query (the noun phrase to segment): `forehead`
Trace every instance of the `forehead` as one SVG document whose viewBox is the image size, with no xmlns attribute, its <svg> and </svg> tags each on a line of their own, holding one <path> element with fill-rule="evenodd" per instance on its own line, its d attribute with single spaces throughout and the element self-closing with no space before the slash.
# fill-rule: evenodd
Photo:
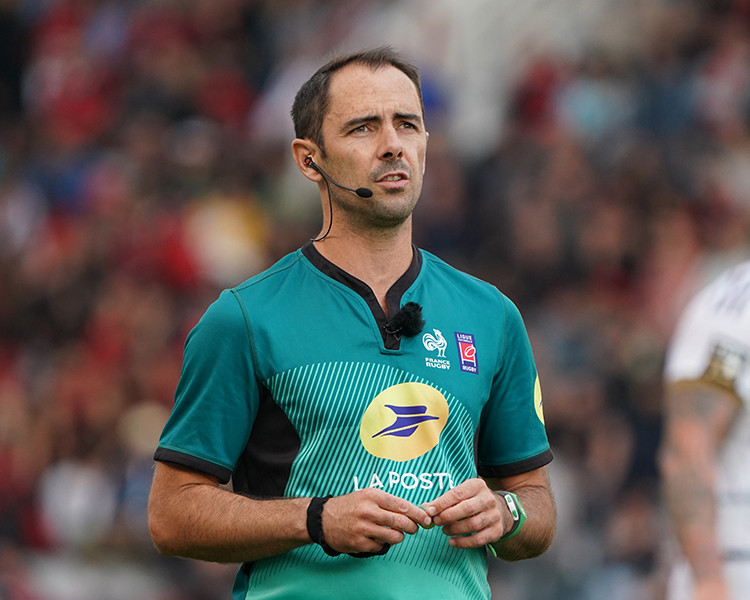
<svg viewBox="0 0 750 600">
<path fill-rule="evenodd" d="M 332 75 L 329 90 L 329 108 L 325 121 L 345 121 L 354 117 L 366 115 L 385 116 L 398 113 L 406 113 L 421 114 L 421 106 L 416 86 L 400 69 L 389 65 L 374 70 L 364 65 L 352 64 L 344 67 Z"/>
</svg>

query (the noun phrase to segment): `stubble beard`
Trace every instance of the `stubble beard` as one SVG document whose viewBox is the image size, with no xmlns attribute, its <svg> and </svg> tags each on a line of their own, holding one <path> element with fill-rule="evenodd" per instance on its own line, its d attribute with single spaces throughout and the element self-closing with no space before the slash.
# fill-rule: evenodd
<svg viewBox="0 0 750 600">
<path fill-rule="evenodd" d="M 414 191 L 392 190 L 385 190 L 386 197 L 378 199 L 374 197 L 365 199 L 342 193 L 337 190 L 332 196 L 334 209 L 334 222 L 336 218 L 335 213 L 343 214 L 352 227 L 366 231 L 377 231 L 384 232 L 398 228 L 408 221 L 418 201 L 418 197 Z"/>
<path fill-rule="evenodd" d="M 365 199 L 337 190 L 333 193 L 334 209 L 345 212 L 353 226 L 366 230 L 378 230 L 385 231 L 400 227 L 409 219 L 418 201 L 421 190 L 414 179 L 412 170 L 404 161 L 396 160 L 390 163 L 384 163 L 376 171 L 371 174 L 371 180 L 376 181 L 381 177 L 392 171 L 402 171 L 407 174 L 410 184 L 406 189 L 396 189 L 386 188 L 381 192 L 386 195 L 377 200 L 375 196 Z"/>
</svg>

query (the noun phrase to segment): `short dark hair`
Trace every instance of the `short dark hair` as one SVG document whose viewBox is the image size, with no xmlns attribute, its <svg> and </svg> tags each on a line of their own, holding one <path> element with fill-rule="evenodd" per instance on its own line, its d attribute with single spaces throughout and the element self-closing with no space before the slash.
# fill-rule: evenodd
<svg viewBox="0 0 750 600">
<path fill-rule="evenodd" d="M 350 64 L 361 64 L 374 70 L 388 66 L 392 66 L 402 71 L 414 84 L 419 97 L 422 114 L 424 117 L 424 106 L 418 68 L 406 61 L 390 46 L 374 48 L 336 57 L 317 70 L 299 89 L 295 97 L 291 112 L 296 137 L 302 139 L 310 139 L 325 152 L 322 136 L 322 124 L 329 107 L 329 92 L 331 76 L 337 71 Z"/>
</svg>

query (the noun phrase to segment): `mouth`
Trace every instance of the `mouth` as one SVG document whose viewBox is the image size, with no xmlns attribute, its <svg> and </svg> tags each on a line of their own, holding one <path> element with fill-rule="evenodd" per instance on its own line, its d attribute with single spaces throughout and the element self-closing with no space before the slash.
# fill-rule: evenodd
<svg viewBox="0 0 750 600">
<path fill-rule="evenodd" d="M 401 187 L 409 181 L 409 178 L 407 174 L 403 172 L 390 172 L 381 177 L 377 179 L 376 183 L 383 184 L 389 187 Z"/>
</svg>

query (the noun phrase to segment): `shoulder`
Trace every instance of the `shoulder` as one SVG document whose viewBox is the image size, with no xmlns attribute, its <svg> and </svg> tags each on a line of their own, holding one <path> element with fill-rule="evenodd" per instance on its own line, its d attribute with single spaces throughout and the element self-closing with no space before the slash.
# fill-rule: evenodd
<svg viewBox="0 0 750 600">
<path fill-rule="evenodd" d="M 293 273 L 295 269 L 301 265 L 304 261 L 302 252 L 298 250 L 284 256 L 271 266 L 263 271 L 251 277 L 228 291 L 235 294 L 242 294 L 250 290 L 262 289 L 265 286 L 273 286 L 275 280 L 281 277 L 286 277 Z"/>
<path fill-rule="evenodd" d="M 493 299 L 499 302 L 511 302 L 508 298 L 494 285 L 471 274 L 454 267 L 442 259 L 424 250 L 420 250 L 423 262 L 423 276 L 439 283 L 450 284 L 467 293 L 479 294 L 484 299 Z"/>
<path fill-rule="evenodd" d="M 732 303 L 736 305 L 741 303 L 744 306 L 750 298 L 750 261 L 746 261 L 735 266 L 725 271 L 705 287 L 703 291 L 698 294 L 696 298 L 701 299 L 705 302 L 712 302 L 720 306 Z"/>
<path fill-rule="evenodd" d="M 423 279 L 423 284 L 434 293 L 438 290 L 443 290 L 450 298 L 453 305 L 461 306 L 463 311 L 481 311 L 495 318 L 499 315 L 503 315 L 511 321 L 521 321 L 521 314 L 515 303 L 495 285 L 457 268 L 453 266 L 436 256 L 424 250 L 420 250 L 423 258 L 423 267 L 421 275 Z"/>
<path fill-rule="evenodd" d="M 247 306 L 251 304 L 264 304 L 264 297 L 267 297 L 280 287 L 279 280 L 282 278 L 287 279 L 289 275 L 301 261 L 302 255 L 298 252 L 294 252 L 285 256 L 267 269 L 253 276 L 236 286 L 223 290 L 219 295 L 209 306 L 203 315 L 198 325 L 204 328 L 209 326 L 213 329 L 226 329 L 234 327 L 246 317 Z"/>
<path fill-rule="evenodd" d="M 750 282 L 750 262 L 745 262 L 726 271 L 706 286 L 692 298 L 681 315 L 674 333 L 667 347 L 665 359 L 665 377 L 669 381 L 702 378 L 706 373 L 719 370 L 728 377 L 737 378 L 747 372 L 748 357 L 750 357 Z"/>
<path fill-rule="evenodd" d="M 680 317 L 681 327 L 697 321 L 704 325 L 709 324 L 720 327 L 724 324 L 729 324 L 733 328 L 745 323 L 750 329 L 750 260 L 737 265 L 725 271 L 701 289 L 691 298 Z"/>
</svg>

